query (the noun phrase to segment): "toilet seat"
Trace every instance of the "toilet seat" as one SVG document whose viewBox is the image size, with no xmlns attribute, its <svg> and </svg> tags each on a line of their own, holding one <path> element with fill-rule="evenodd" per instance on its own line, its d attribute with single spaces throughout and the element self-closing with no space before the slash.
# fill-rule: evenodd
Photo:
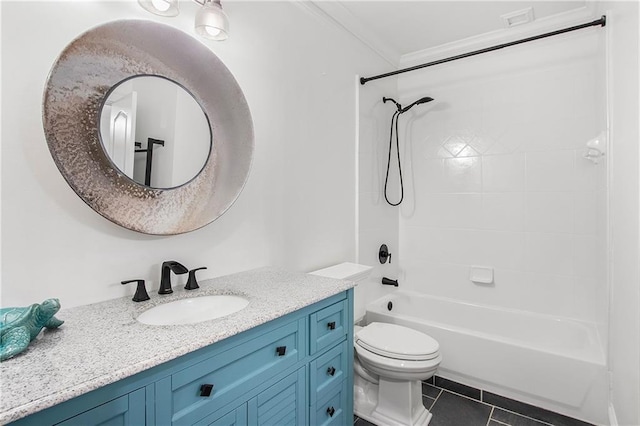
<svg viewBox="0 0 640 426">
<path fill-rule="evenodd" d="M 416 330 L 394 324 L 373 322 L 355 333 L 356 347 L 360 347 L 370 353 L 386 358 L 403 361 L 426 361 L 433 360 L 439 357 L 439 345 L 437 341 L 429 336 Z"/>
<path fill-rule="evenodd" d="M 412 378 L 416 375 L 422 375 L 434 371 L 443 359 L 439 353 L 433 358 L 426 360 L 406 360 L 391 358 L 377 354 L 368 350 L 357 344 L 355 346 L 356 354 L 365 368 L 378 375 L 408 380 Z"/>
</svg>

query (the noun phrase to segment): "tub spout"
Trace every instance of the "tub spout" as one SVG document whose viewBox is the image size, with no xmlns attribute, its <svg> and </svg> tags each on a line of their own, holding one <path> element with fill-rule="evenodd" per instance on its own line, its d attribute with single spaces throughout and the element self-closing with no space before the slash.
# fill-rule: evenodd
<svg viewBox="0 0 640 426">
<path fill-rule="evenodd" d="M 385 285 L 391 285 L 395 287 L 399 287 L 398 280 L 393 280 L 386 277 L 383 277 L 382 280 L 382 284 Z"/>
</svg>

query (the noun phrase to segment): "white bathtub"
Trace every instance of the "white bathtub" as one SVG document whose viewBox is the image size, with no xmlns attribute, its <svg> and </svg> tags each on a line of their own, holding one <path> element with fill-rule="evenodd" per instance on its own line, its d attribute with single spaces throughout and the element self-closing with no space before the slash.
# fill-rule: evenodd
<svg viewBox="0 0 640 426">
<path fill-rule="evenodd" d="M 443 358 L 438 375 L 445 377 L 552 410 L 598 423 L 606 412 L 607 371 L 604 354 L 595 325 L 572 320 L 476 305 L 399 290 L 374 302 L 367 306 L 366 320 L 399 324 L 422 331 L 438 340 Z M 394 306 L 388 311 L 389 301 Z"/>
</svg>

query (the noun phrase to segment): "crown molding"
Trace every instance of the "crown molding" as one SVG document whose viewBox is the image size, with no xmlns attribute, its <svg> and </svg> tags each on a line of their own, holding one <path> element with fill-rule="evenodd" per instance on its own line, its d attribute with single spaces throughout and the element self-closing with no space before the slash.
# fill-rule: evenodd
<svg viewBox="0 0 640 426">
<path fill-rule="evenodd" d="M 589 2 L 584 6 L 579 8 L 536 20 L 531 23 L 515 27 L 502 29 L 464 39 L 434 47 L 402 55 L 399 62 L 399 68 L 408 67 L 427 62 L 476 50 L 511 41 L 520 38 L 524 38 L 565 27 L 583 23 L 587 20 L 595 18 L 596 12 L 595 3 Z"/>
<path fill-rule="evenodd" d="M 371 50 L 394 68 L 399 65 L 401 54 L 396 49 L 384 40 L 380 38 L 365 26 L 346 8 L 338 1 L 307 0 L 303 1 L 295 0 L 290 0 L 295 4 L 304 9 L 316 17 L 324 20 L 344 31 Z"/>
</svg>

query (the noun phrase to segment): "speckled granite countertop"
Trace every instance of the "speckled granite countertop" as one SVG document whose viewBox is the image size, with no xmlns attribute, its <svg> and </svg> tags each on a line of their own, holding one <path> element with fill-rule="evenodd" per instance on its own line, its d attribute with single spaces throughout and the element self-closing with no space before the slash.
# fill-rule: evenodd
<svg viewBox="0 0 640 426">
<path fill-rule="evenodd" d="M 65 322 L 58 330 L 42 332 L 25 352 L 0 364 L 0 424 L 5 424 L 173 359 L 317 302 L 354 286 L 352 282 L 268 268 L 254 270 L 202 281 L 198 290 L 188 292 L 180 286 L 174 286 L 174 294 L 164 296 L 150 292 L 151 300 L 135 304 L 129 297 L 62 310 L 55 316 Z M 195 324 L 174 326 L 152 326 L 138 323 L 135 318 L 144 311 L 156 305 L 180 299 L 214 294 L 237 294 L 248 298 L 250 302 L 246 309 L 222 318 Z"/>
</svg>

